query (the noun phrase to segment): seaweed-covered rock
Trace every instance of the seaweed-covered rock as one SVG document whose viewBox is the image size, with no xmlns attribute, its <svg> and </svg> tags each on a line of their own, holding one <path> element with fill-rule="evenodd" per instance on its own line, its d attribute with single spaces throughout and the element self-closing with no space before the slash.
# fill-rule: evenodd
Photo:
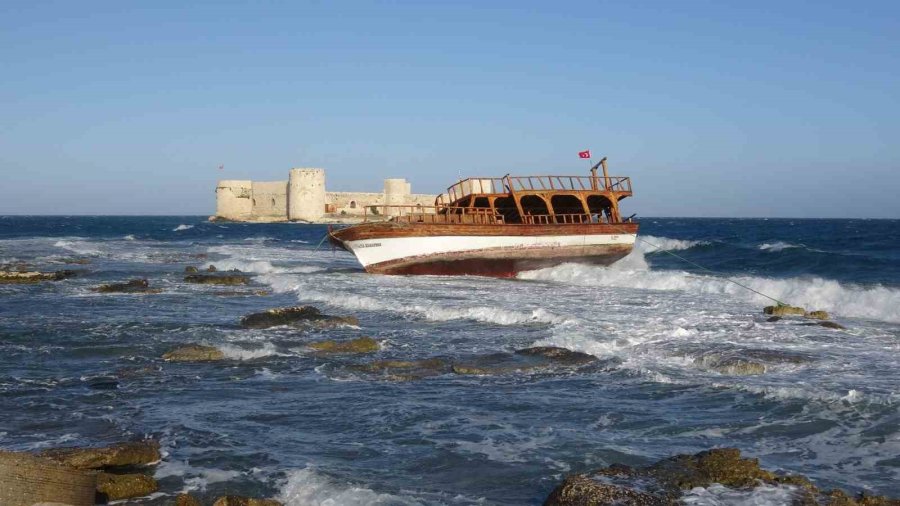
<svg viewBox="0 0 900 506">
<path fill-rule="evenodd" d="M 544 505 L 569 506 L 629 504 L 650 505 L 677 505 L 683 492 L 698 487 L 706 488 L 716 484 L 736 489 L 750 489 L 761 484 L 780 485 L 791 485 L 796 487 L 793 504 L 832 506 L 844 506 L 883 505 L 900 506 L 900 501 L 880 496 L 860 496 L 854 499 L 839 490 L 823 493 L 805 477 L 793 475 L 777 475 L 760 467 L 756 459 L 742 458 L 739 450 L 732 448 L 723 448 L 701 452 L 694 455 L 680 455 L 660 461 L 648 467 L 636 468 L 620 465 L 614 465 L 588 473 L 570 476 L 551 492 Z"/>
<path fill-rule="evenodd" d="M 199 271 L 197 267 L 193 266 L 186 266 L 184 270 L 185 273 L 188 274 L 198 273 Z"/>
<path fill-rule="evenodd" d="M 250 314 L 241 318 L 240 325 L 245 328 L 263 329 L 276 326 L 295 325 L 314 326 L 320 328 L 341 325 L 358 325 L 359 321 L 355 317 L 345 316 L 336 316 L 324 315 L 316 308 L 312 306 L 294 306 L 296 307 L 275 308 L 263 312 Z"/>
<path fill-rule="evenodd" d="M 97 477 L 97 491 L 102 497 L 108 501 L 114 501 L 145 496 L 153 493 L 158 490 L 158 485 L 155 479 L 147 475 L 138 473 L 134 474 L 121 474 L 99 473 Z"/>
<path fill-rule="evenodd" d="M 768 306 L 764 308 L 763 312 L 768 315 L 781 316 L 805 316 L 806 312 L 805 309 L 799 307 L 783 305 L 779 305 L 777 306 Z"/>
<path fill-rule="evenodd" d="M 147 279 L 135 279 L 122 283 L 118 283 L 104 284 L 94 288 L 93 291 L 100 293 L 159 293 L 161 290 L 149 288 L 149 283 Z"/>
<path fill-rule="evenodd" d="M 40 452 L 37 456 L 79 469 L 101 469 L 113 467 L 144 465 L 155 463 L 161 459 L 158 441 L 141 441 L 139 442 L 130 442 L 118 443 L 104 447 L 94 448 L 63 448 L 51 449 Z"/>
<path fill-rule="evenodd" d="M 189 494 L 182 493 L 177 496 L 175 500 L 174 506 L 201 506 L 201 503 L 196 498 Z"/>
<path fill-rule="evenodd" d="M 58 281 L 70 278 L 77 275 L 77 271 L 67 270 L 63 270 L 51 272 L 25 271 L 12 271 L 6 270 L 0 272 L 0 284 L 31 284 L 46 281 Z"/>
<path fill-rule="evenodd" d="M 223 496 L 217 499 L 213 504 L 213 506 L 283 506 L 281 502 L 271 499 L 261 499 L 230 495 L 228 496 Z"/>
<path fill-rule="evenodd" d="M 808 318 L 814 319 L 825 320 L 829 320 L 830 316 L 828 312 L 819 310 L 821 311 L 814 311 L 806 312 L 804 316 Z"/>
<path fill-rule="evenodd" d="M 239 285 L 245 285 L 250 283 L 250 279 L 249 276 L 236 274 L 227 274 L 223 275 L 217 274 L 189 274 L 184 277 L 185 282 L 198 284 L 221 285 L 226 285 L 230 286 Z"/>
<path fill-rule="evenodd" d="M 162 355 L 162 358 L 167 361 L 181 362 L 202 361 L 214 361 L 223 360 L 225 357 L 223 352 L 217 348 L 210 346 L 192 344 L 181 346 L 169 351 Z"/>
<path fill-rule="evenodd" d="M 329 340 L 314 342 L 307 345 L 312 349 L 322 353 L 369 353 L 377 351 L 381 348 L 377 341 L 370 337 L 362 337 L 346 341 L 339 341 Z"/>
<path fill-rule="evenodd" d="M 766 373 L 766 366 L 759 362 L 736 356 L 724 356 L 717 354 L 709 354 L 702 357 L 699 362 L 701 367 L 715 371 L 723 374 L 734 375 L 754 375 Z"/>
<path fill-rule="evenodd" d="M 419 360 L 379 360 L 365 364 L 348 366 L 350 370 L 372 374 L 378 374 L 380 379 L 399 381 L 410 381 L 443 374 L 451 372 L 451 363 L 439 357 Z"/>
<path fill-rule="evenodd" d="M 558 365 L 575 366 L 579 366 L 598 361 L 597 357 L 586 353 L 575 351 L 560 347 L 543 346 L 541 347 L 534 347 L 516 350 L 515 354 L 520 355 L 541 357 L 545 358 Z"/>
</svg>

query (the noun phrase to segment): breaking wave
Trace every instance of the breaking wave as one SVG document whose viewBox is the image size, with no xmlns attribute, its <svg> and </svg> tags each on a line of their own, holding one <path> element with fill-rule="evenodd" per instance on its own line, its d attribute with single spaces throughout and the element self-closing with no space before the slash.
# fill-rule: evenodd
<svg viewBox="0 0 900 506">
<path fill-rule="evenodd" d="M 247 349 L 232 345 L 219 345 L 218 347 L 223 353 L 226 358 L 234 360 L 252 360 L 272 356 L 285 356 L 285 354 L 278 352 L 275 346 L 270 343 L 264 343 L 261 348 Z"/>
<path fill-rule="evenodd" d="M 194 225 L 181 224 L 172 230 L 176 232 L 181 231 L 188 230 L 194 228 Z"/>
<path fill-rule="evenodd" d="M 309 468 L 288 472 L 286 484 L 285 482 L 277 498 L 287 506 L 330 506 L 334 505 L 351 506 L 386 505 L 412 506 L 421 504 L 419 501 L 391 494 L 379 493 L 367 488 L 340 482 Z"/>
<path fill-rule="evenodd" d="M 711 244 L 707 241 L 685 240 L 645 235 L 639 235 L 636 244 L 637 249 L 645 253 L 651 253 L 657 251 L 669 251 L 684 250 L 699 246 Z"/>
<path fill-rule="evenodd" d="M 600 267 L 575 264 L 568 264 L 540 270 L 521 273 L 519 279 L 549 281 L 575 285 L 671 291 L 682 291 L 690 293 L 726 295 L 758 304 L 771 305 L 772 301 L 733 283 L 722 277 L 694 274 L 682 271 L 649 269 L 641 251 L 636 249 L 624 259 L 609 267 Z M 867 287 L 843 284 L 837 281 L 817 277 L 769 278 L 750 276 L 737 276 L 733 279 L 755 290 L 790 304 L 816 310 L 825 310 L 844 317 L 852 317 L 900 323 L 900 290 L 881 286 Z"/>
<path fill-rule="evenodd" d="M 101 255 L 103 252 L 95 246 L 86 241 L 72 240 L 60 240 L 53 244 L 56 247 L 82 255 Z"/>
<path fill-rule="evenodd" d="M 764 243 L 758 246 L 758 249 L 763 251 L 778 252 L 786 249 L 799 248 L 805 247 L 802 245 L 797 245 L 781 241 L 777 241 L 772 243 Z"/>
<path fill-rule="evenodd" d="M 697 487 L 684 494 L 681 498 L 682 503 L 693 506 L 780 506 L 793 504 L 798 487 L 785 485 L 774 486 L 765 484 L 759 485 L 749 490 L 737 490 L 718 484 L 714 484 L 706 488 Z"/>
</svg>

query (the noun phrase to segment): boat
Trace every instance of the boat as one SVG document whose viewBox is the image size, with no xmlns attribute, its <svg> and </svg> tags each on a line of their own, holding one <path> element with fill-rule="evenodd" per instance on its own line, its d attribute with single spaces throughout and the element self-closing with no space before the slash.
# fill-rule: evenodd
<svg viewBox="0 0 900 506">
<path fill-rule="evenodd" d="M 468 275 L 498 277 L 514 277 L 520 272 L 569 263 L 609 265 L 631 252 L 639 228 L 633 216 L 623 219 L 620 214 L 619 201 L 632 195 L 631 178 L 608 176 L 606 157 L 591 168 L 589 176 L 529 176 L 477 177 L 460 180 L 435 199 L 434 206 L 385 205 L 368 207 L 361 223 L 338 229 L 329 228 L 328 237 L 333 246 L 352 252 L 368 273 L 407 275 Z M 602 166 L 602 177 L 596 172 Z"/>
</svg>

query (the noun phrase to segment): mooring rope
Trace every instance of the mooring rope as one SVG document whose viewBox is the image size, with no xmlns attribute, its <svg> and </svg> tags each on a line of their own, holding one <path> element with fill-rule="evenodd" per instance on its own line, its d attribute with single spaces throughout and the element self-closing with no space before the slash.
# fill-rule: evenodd
<svg viewBox="0 0 900 506">
<path fill-rule="evenodd" d="M 787 306 L 787 304 L 774 297 L 768 295 L 748 286 L 720 273 L 685 258 L 671 251 L 644 239 L 636 235 L 636 239 L 657 249 L 658 251 L 666 253 L 687 263 L 697 268 L 723 278 L 728 281 L 759 295 L 774 301 L 780 306 Z"/>
</svg>

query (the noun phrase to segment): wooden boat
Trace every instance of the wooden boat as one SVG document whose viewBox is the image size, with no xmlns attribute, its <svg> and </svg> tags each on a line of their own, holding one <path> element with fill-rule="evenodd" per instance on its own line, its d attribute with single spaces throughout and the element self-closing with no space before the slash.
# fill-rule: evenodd
<svg viewBox="0 0 900 506">
<path fill-rule="evenodd" d="M 475 275 L 511 278 L 521 271 L 547 267 L 569 262 L 608 265 L 624 257 L 633 249 L 639 225 L 630 218 L 621 219 L 619 202 L 632 194 L 630 178 L 607 176 L 606 158 L 592 168 L 590 176 L 504 176 L 500 178 L 471 178 L 459 181 L 437 198 L 433 208 L 417 206 L 374 206 L 366 211 L 364 223 L 329 231 L 330 242 L 353 253 L 368 272 L 386 274 Z M 597 167 L 602 166 L 604 175 L 598 176 Z"/>
</svg>

